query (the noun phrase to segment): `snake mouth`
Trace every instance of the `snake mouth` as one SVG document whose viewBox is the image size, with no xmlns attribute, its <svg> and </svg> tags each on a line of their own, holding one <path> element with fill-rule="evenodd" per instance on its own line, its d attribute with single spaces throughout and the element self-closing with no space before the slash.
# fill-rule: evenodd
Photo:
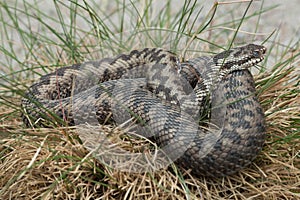
<svg viewBox="0 0 300 200">
<path fill-rule="evenodd" d="M 261 62 L 265 58 L 262 56 L 258 57 L 254 56 L 256 57 L 249 58 L 249 57 L 242 60 L 230 62 L 224 63 L 226 64 L 221 65 L 221 70 L 224 69 L 226 69 L 232 71 L 239 69 L 246 69 L 256 65 L 257 64 Z"/>
<path fill-rule="evenodd" d="M 264 57 L 263 56 L 258 58 L 253 58 L 248 61 L 247 63 L 252 64 L 254 65 L 260 63 L 263 59 L 264 61 Z"/>
</svg>

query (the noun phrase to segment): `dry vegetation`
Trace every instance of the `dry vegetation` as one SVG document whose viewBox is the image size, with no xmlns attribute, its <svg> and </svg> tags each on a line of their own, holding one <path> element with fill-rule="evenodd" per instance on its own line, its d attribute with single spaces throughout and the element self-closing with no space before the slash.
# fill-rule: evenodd
<svg viewBox="0 0 300 200">
<path fill-rule="evenodd" d="M 152 173 L 137 174 L 122 172 L 108 168 L 89 155 L 87 150 L 73 137 L 72 130 L 66 128 L 52 129 L 22 130 L 22 121 L 10 119 L 1 124 L 2 132 L 6 132 L 14 137 L 2 139 L 1 146 L 0 181 L 2 199 L 16 199 L 20 198 L 37 199 L 41 197 L 48 199 L 98 199 L 217 199 L 298 199 L 300 191 L 300 163 L 299 153 L 300 149 L 299 128 L 299 117 L 300 109 L 299 86 L 295 83 L 300 80 L 297 72 L 293 71 L 294 67 L 283 69 L 280 73 L 274 72 L 257 78 L 258 87 L 264 87 L 259 84 L 271 79 L 275 80 L 267 88 L 261 89 L 259 96 L 265 110 L 268 129 L 266 142 L 262 152 L 251 166 L 236 175 L 220 179 L 214 179 L 202 177 L 193 177 L 187 172 L 182 170 L 182 174 L 174 167 Z M 1 106 L 1 114 L 14 111 Z M 110 132 L 110 128 L 106 127 L 103 131 Z"/>
<path fill-rule="evenodd" d="M 268 70 L 256 76 L 257 89 L 259 98 L 265 112 L 267 128 L 267 138 L 262 152 L 251 165 L 237 174 L 229 177 L 219 178 L 193 177 L 189 172 L 172 165 L 165 169 L 153 172 L 141 173 L 122 172 L 108 167 L 92 156 L 86 148 L 81 143 L 72 127 L 62 128 L 25 129 L 20 117 L 21 113 L 19 108 L 21 96 L 17 95 L 9 97 L 5 96 L 1 97 L 0 110 L 1 121 L 0 128 L 0 199 L 7 199 L 300 199 L 300 193 L 300 88 L 300 61 L 300 52 L 298 50 L 285 53 L 284 57 Z M 108 133 L 124 134 L 120 129 L 109 126 L 103 126 L 102 131 Z M 134 141 L 135 148 L 144 146 L 147 141 Z M 9 88 L 0 88 L 7 91 Z"/>
</svg>

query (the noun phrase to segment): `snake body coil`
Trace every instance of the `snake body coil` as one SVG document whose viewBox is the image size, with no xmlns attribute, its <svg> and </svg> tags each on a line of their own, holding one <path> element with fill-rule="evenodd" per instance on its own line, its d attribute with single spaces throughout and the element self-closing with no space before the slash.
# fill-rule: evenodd
<svg viewBox="0 0 300 200">
<path fill-rule="evenodd" d="M 101 123 L 105 123 L 112 112 L 114 121 L 119 117 L 125 115 L 123 110 L 120 115 L 112 111 L 116 104 L 127 107 L 130 117 L 137 116 L 153 131 L 154 135 L 147 132 L 141 134 L 147 137 L 153 137 L 156 143 L 165 150 L 167 155 L 174 159 L 180 165 L 186 168 L 190 168 L 194 174 L 217 176 L 222 176 L 234 173 L 246 166 L 256 157 L 263 145 L 265 132 L 263 111 L 255 95 L 255 89 L 253 77 L 247 69 L 262 61 L 266 48 L 259 45 L 251 44 L 222 52 L 212 57 L 199 57 L 180 64 L 176 55 L 165 50 L 157 48 L 148 48 L 141 50 L 135 50 L 127 54 L 122 54 L 114 58 L 109 58 L 61 68 L 54 72 L 44 76 L 36 83 L 31 86 L 22 102 L 22 106 L 24 110 L 23 121 L 28 126 L 48 126 L 53 117 L 48 111 L 52 111 L 69 124 L 75 125 L 83 121 L 96 120 Z M 209 113 L 210 123 L 207 127 L 201 127 L 198 120 L 205 110 L 210 107 L 212 109 Z M 87 111 L 92 100 L 96 115 L 92 115 Z M 79 108 L 85 112 L 74 112 Z"/>
</svg>

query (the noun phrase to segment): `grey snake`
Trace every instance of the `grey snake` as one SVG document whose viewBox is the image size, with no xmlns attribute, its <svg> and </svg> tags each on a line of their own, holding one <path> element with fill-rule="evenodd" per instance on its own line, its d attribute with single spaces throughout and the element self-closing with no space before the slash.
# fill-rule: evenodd
<svg viewBox="0 0 300 200">
<path fill-rule="evenodd" d="M 230 49 L 210 57 L 205 56 L 191 59 L 181 63 L 176 55 L 166 50 L 159 48 L 148 48 L 137 50 L 111 58 L 77 64 L 60 68 L 53 72 L 43 76 L 29 88 L 22 101 L 23 119 L 25 125 L 29 127 L 36 126 L 50 126 L 56 123 L 75 125 L 88 122 L 107 123 L 124 122 L 130 118 L 138 118 L 137 122 L 142 127 L 149 127 L 137 134 L 153 139 L 164 151 L 173 160 L 179 165 L 187 169 L 191 169 L 193 174 L 199 175 L 222 176 L 233 174 L 250 164 L 260 151 L 263 145 L 265 136 L 265 124 L 263 111 L 255 94 L 254 80 L 248 69 L 262 61 L 267 48 L 260 45 L 250 44 L 244 46 Z M 61 120 L 52 120 L 56 117 Z M 207 118 L 209 122 L 203 123 Z"/>
</svg>

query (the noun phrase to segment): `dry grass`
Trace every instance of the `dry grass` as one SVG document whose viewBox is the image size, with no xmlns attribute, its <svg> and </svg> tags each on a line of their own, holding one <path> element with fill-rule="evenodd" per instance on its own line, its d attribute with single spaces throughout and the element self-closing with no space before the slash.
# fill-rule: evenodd
<svg viewBox="0 0 300 200">
<path fill-rule="evenodd" d="M 174 165 L 164 170 L 137 174 L 118 171 L 103 165 L 89 154 L 89 152 L 78 142 L 71 128 L 27 130 L 22 130 L 20 119 L 7 119 L 6 123 L 1 125 L 1 132 L 14 137 L 6 138 L 1 141 L 0 180 L 0 196 L 4 199 L 122 199 L 295 199 L 300 198 L 300 157 L 299 116 L 300 110 L 299 85 L 299 75 L 295 70 L 300 66 L 290 65 L 294 67 L 281 69 L 280 74 L 276 70 L 262 76 L 257 77 L 257 82 L 260 100 L 265 110 L 268 129 L 268 136 L 262 152 L 252 165 L 235 175 L 221 179 L 215 179 L 191 176 L 188 171 L 181 170 L 181 173 Z M 109 133 L 120 130 L 104 126 L 103 131 Z M 1 115 L 14 110 L 2 107 Z M 138 141 L 135 145 L 145 145 Z"/>
</svg>

